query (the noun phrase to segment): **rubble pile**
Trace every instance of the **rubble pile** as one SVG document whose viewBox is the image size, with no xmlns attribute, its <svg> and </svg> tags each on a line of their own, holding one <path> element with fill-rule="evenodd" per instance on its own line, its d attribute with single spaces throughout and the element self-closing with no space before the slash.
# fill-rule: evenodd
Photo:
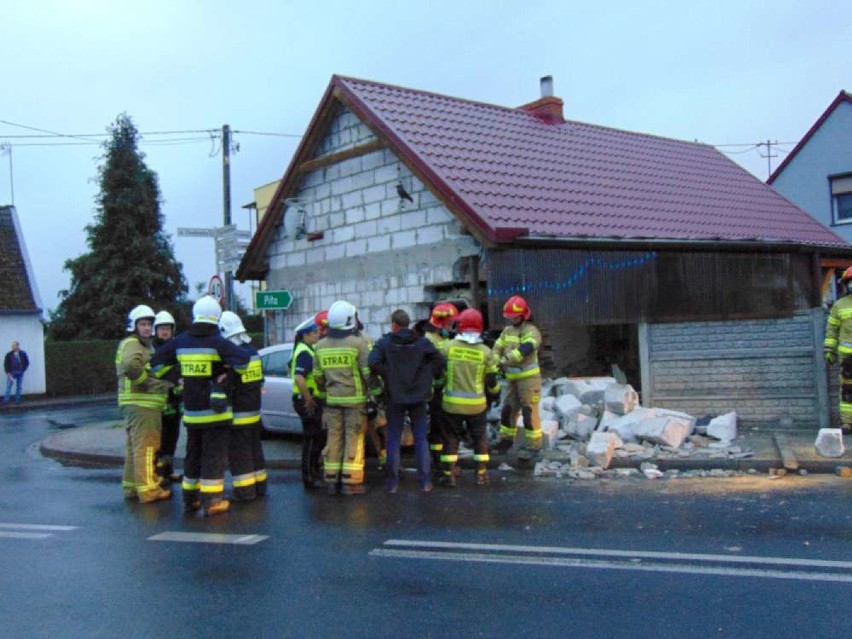
<svg viewBox="0 0 852 639">
<path fill-rule="evenodd" d="M 731 476 L 745 473 L 732 470 L 661 470 L 648 460 L 682 459 L 727 460 L 751 457 L 753 452 L 734 443 L 737 436 L 737 417 L 735 412 L 718 416 L 699 426 L 696 417 L 674 410 L 640 406 L 638 393 L 628 384 L 619 384 L 613 376 L 581 379 L 560 378 L 544 381 L 539 409 L 546 450 L 551 450 L 535 467 L 536 476 L 565 477 L 575 479 L 592 479 L 604 477 L 645 477 L 651 479 L 665 477 Z"/>
</svg>

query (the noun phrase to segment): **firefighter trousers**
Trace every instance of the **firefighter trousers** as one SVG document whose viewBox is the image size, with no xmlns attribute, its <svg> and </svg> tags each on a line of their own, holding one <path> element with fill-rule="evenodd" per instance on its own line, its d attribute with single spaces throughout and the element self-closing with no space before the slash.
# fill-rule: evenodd
<svg viewBox="0 0 852 639">
<path fill-rule="evenodd" d="M 230 421 L 212 426 L 187 426 L 187 446 L 182 485 L 184 502 L 188 504 L 194 504 L 200 501 L 204 507 L 222 500 L 224 493 L 224 477 L 227 465 Z"/>
<path fill-rule="evenodd" d="M 465 415 L 445 413 L 446 426 L 445 433 L 445 446 L 441 456 L 442 467 L 445 475 L 451 475 L 458 460 L 458 450 L 460 441 L 468 434 L 472 442 L 474 453 L 473 458 L 477 465 L 477 473 L 485 473 L 489 459 L 490 461 L 487 430 L 487 410 L 475 415 Z"/>
<path fill-rule="evenodd" d="M 265 494 L 266 480 L 265 460 L 260 439 L 261 431 L 260 422 L 254 424 L 242 425 L 232 425 L 230 431 L 228 454 L 229 466 L 232 477 L 233 487 L 233 500 L 251 500 Z"/>
<path fill-rule="evenodd" d="M 156 466 L 158 474 L 164 478 L 169 478 L 174 471 L 174 457 L 179 437 L 181 416 L 176 410 L 172 412 L 164 412 L 162 416 L 162 430 L 160 446 L 156 456 Z"/>
<path fill-rule="evenodd" d="M 323 451 L 325 480 L 330 486 L 339 483 L 345 485 L 361 485 L 364 480 L 364 436 L 367 418 L 364 406 L 326 406 L 323 414 L 327 429 L 327 442 Z"/>
<path fill-rule="evenodd" d="M 321 468 L 321 454 L 326 442 L 326 435 L 323 429 L 323 410 L 319 402 L 315 402 L 314 412 L 310 415 L 306 412 L 304 400 L 299 396 L 293 396 L 293 406 L 301 420 L 303 434 L 301 454 L 301 472 L 302 480 L 305 486 L 310 486 L 322 479 Z"/>
<path fill-rule="evenodd" d="M 155 470 L 155 455 L 160 446 L 161 430 L 161 410 L 131 405 L 124 405 L 121 410 L 124 417 L 127 436 L 126 441 L 125 459 L 122 483 L 125 497 L 137 496 L 141 502 L 147 501 L 151 491 L 157 492 L 160 487 L 160 479 Z"/>
<path fill-rule="evenodd" d="M 501 442 L 512 444 L 517 432 L 518 413 L 522 414 L 525 439 L 524 446 L 531 450 L 541 450 L 542 436 L 538 406 L 540 401 L 541 393 L 541 378 L 538 374 L 531 377 L 508 381 L 501 415 L 500 438 Z"/>
</svg>

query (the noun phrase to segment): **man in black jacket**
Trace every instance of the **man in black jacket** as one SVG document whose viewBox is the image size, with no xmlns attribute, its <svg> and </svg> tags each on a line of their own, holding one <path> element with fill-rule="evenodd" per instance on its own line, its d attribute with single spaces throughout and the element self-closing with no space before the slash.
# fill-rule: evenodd
<svg viewBox="0 0 852 639">
<path fill-rule="evenodd" d="M 417 466 L 417 477 L 423 492 L 429 492 L 433 489 L 430 477 L 430 453 L 427 438 L 428 425 L 426 411 L 426 403 L 431 395 L 432 379 L 441 375 L 444 362 L 443 357 L 429 340 L 417 335 L 409 326 L 410 318 L 404 310 L 398 309 L 391 315 L 391 331 L 376 342 L 368 358 L 368 364 L 372 373 L 383 378 L 387 408 L 387 445 L 388 457 L 386 483 L 387 491 L 393 493 L 397 491 L 399 479 L 400 453 L 400 442 L 406 414 L 408 415 L 415 442 L 415 451 Z"/>
</svg>

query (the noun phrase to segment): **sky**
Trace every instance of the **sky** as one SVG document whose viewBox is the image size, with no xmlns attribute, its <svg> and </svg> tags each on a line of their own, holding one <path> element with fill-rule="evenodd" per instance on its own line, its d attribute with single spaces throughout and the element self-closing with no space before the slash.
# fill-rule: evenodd
<svg viewBox="0 0 852 639">
<path fill-rule="evenodd" d="M 64 262 L 87 251 L 85 226 L 94 222 L 97 172 L 104 150 L 97 144 L 120 113 L 130 114 L 142 136 L 140 149 L 159 178 L 164 223 L 190 287 L 190 296 L 216 272 L 212 239 L 177 237 L 177 228 L 213 228 L 224 222 L 220 128 L 227 123 L 239 148 L 231 158 L 232 219 L 242 230 L 254 229 L 244 205 L 254 200 L 253 188 L 281 178 L 333 74 L 345 75 L 505 106 L 518 106 L 539 98 L 539 77 L 553 75 L 555 94 L 564 100 L 566 119 L 714 145 L 763 181 L 768 175 L 766 148 L 753 145 L 771 140 L 774 169 L 842 89 L 851 91 L 852 1 L 661 0 L 657 1 L 491 0 L 361 0 L 147 0 L 142 4 L 108 0 L 0 0 L 0 146 L 0 204 L 15 203 L 44 307 L 53 310 L 70 281 Z M 27 137 L 50 132 L 70 137 Z M 247 301 L 246 286 L 237 291 Z"/>
</svg>

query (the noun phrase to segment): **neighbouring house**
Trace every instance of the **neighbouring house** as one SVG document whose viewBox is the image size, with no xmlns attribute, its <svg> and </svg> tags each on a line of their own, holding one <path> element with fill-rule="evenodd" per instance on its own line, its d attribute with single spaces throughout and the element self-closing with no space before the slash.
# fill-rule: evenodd
<svg viewBox="0 0 852 639">
<path fill-rule="evenodd" d="M 9 351 L 13 341 L 18 341 L 30 360 L 30 367 L 25 375 L 22 390 L 23 394 L 44 394 L 46 390 L 44 347 L 44 327 L 42 321 L 42 306 L 15 206 L 0 206 L 0 356 Z M 1 391 L 5 391 L 5 374 Z"/>
<path fill-rule="evenodd" d="M 482 309 L 492 330 L 502 327 L 501 304 L 512 294 L 525 295 L 545 336 L 544 364 L 548 375 L 601 375 L 617 363 L 648 405 L 673 407 L 699 416 L 737 410 L 744 424 L 828 425 L 828 390 L 820 353 L 825 312 L 820 307 L 820 286 L 825 260 L 852 259 L 852 246 L 709 145 L 619 130 L 564 119 L 563 101 L 552 94 L 552 79 L 543 77 L 541 98 L 515 109 L 334 75 L 236 273 L 239 280 L 264 280 L 270 290 L 287 289 L 294 295 L 291 309 L 268 316 L 268 336 L 274 342 L 292 340 L 292 329 L 307 316 L 342 298 L 356 304 L 367 330 L 374 338 L 388 329 L 389 313 L 398 306 L 423 319 L 434 302 L 451 299 Z"/>
<path fill-rule="evenodd" d="M 785 197 L 810 214 L 814 219 L 829 227 L 848 242 L 852 242 L 852 94 L 841 91 L 768 179 L 768 183 Z M 846 261 L 840 261 L 834 278 L 828 278 L 824 285 L 824 291 L 829 301 L 836 296 L 836 277 L 843 268 L 850 264 Z"/>
</svg>

